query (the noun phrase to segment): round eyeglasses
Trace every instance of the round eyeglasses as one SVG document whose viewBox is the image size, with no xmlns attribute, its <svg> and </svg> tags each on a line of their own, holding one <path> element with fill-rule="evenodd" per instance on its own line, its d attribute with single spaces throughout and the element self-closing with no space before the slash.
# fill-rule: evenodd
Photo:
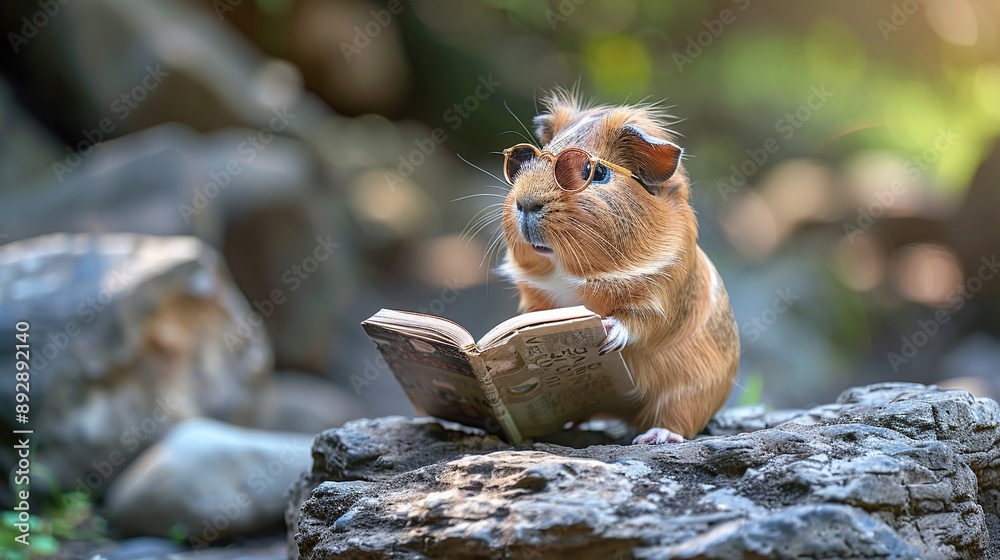
<svg viewBox="0 0 1000 560">
<path fill-rule="evenodd" d="M 539 158 L 545 158 L 553 163 L 553 174 L 557 184 L 563 190 L 573 193 L 582 191 L 596 179 L 601 182 L 606 175 L 611 170 L 630 176 L 646 189 L 649 190 L 640 178 L 631 170 L 597 157 L 583 149 L 574 147 L 565 148 L 556 155 L 547 150 L 541 150 L 532 144 L 520 143 L 504 150 L 504 179 L 513 186 L 515 178 L 524 166 Z"/>
</svg>

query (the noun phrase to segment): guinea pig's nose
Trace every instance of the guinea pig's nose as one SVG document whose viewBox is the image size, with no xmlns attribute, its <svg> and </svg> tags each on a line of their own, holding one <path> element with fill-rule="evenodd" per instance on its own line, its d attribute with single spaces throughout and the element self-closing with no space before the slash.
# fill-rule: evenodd
<svg viewBox="0 0 1000 560">
<path fill-rule="evenodd" d="M 545 205 L 540 201 L 536 199 L 527 199 L 525 200 L 516 200 L 516 209 L 523 214 L 527 215 L 539 213 Z"/>
<path fill-rule="evenodd" d="M 540 225 L 542 212 L 544 208 L 544 203 L 536 198 L 529 197 L 516 200 L 517 216 L 517 220 L 518 228 L 525 240 L 534 245 L 543 245 L 543 238 Z"/>
</svg>

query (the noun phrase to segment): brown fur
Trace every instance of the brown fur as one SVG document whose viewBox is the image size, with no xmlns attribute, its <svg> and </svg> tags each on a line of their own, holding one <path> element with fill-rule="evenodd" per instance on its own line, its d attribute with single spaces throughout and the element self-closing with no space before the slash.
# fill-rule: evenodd
<svg viewBox="0 0 1000 560">
<path fill-rule="evenodd" d="M 633 170 L 649 182 L 658 181 L 659 192 L 654 197 L 632 178 L 612 171 L 609 184 L 594 184 L 578 194 L 566 193 L 555 184 L 551 163 L 542 158 L 521 170 L 504 203 L 502 224 L 508 253 L 501 269 L 520 289 L 522 313 L 580 303 L 603 316 L 615 318 L 627 328 L 631 338 L 622 353 L 637 385 L 639 399 L 634 416 L 627 419 L 641 429 L 662 427 L 692 439 L 729 397 L 738 368 L 739 346 L 736 326 L 726 291 L 712 263 L 697 245 L 697 222 L 689 202 L 690 186 L 677 147 L 652 145 L 622 127 L 635 126 L 648 136 L 673 142 L 673 135 L 666 129 L 665 116 L 648 106 L 581 107 L 572 95 L 559 90 L 546 100 L 546 112 L 534 119 L 543 148 L 556 153 L 569 146 L 580 147 L 601 158 Z M 540 255 L 518 232 L 514 203 L 540 202 L 545 206 L 540 225 L 553 256 Z"/>
</svg>

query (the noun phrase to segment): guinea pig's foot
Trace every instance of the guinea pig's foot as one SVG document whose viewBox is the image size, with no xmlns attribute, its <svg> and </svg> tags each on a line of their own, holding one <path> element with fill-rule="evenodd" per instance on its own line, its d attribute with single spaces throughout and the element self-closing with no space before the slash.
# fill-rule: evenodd
<svg viewBox="0 0 1000 560">
<path fill-rule="evenodd" d="M 681 443 L 685 441 L 684 437 L 678 434 L 663 428 L 652 428 L 638 436 L 633 440 L 632 444 L 644 444 L 659 445 L 669 443 Z"/>
<path fill-rule="evenodd" d="M 603 319 L 603 324 L 607 333 L 606 337 L 600 348 L 600 355 L 604 355 L 610 352 L 619 352 L 623 350 L 629 341 L 629 333 L 626 327 L 619 321 L 612 317 L 607 317 Z"/>
</svg>

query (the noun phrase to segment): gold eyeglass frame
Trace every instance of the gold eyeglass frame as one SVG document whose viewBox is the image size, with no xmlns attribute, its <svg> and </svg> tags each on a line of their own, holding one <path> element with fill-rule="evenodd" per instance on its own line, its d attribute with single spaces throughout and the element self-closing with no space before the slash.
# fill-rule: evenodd
<svg viewBox="0 0 1000 560">
<path fill-rule="evenodd" d="M 645 189 L 650 190 L 636 173 L 628 169 L 598 157 L 581 148 L 575 147 L 568 147 L 555 154 L 548 150 L 542 150 L 530 143 L 519 143 L 502 151 L 504 156 L 503 169 L 504 178 L 508 184 L 514 185 L 513 179 L 509 174 L 509 161 L 511 156 L 516 150 L 524 148 L 532 150 L 537 158 L 546 158 L 552 163 L 553 176 L 558 186 L 564 191 L 574 193 L 583 191 L 590 185 L 593 180 L 598 164 L 603 165 L 609 169 L 629 176 L 640 184 Z M 574 189 L 567 188 L 560 183 L 555 171 L 558 159 L 569 152 L 580 153 L 587 157 L 590 163 L 590 173 L 583 185 Z"/>
</svg>

